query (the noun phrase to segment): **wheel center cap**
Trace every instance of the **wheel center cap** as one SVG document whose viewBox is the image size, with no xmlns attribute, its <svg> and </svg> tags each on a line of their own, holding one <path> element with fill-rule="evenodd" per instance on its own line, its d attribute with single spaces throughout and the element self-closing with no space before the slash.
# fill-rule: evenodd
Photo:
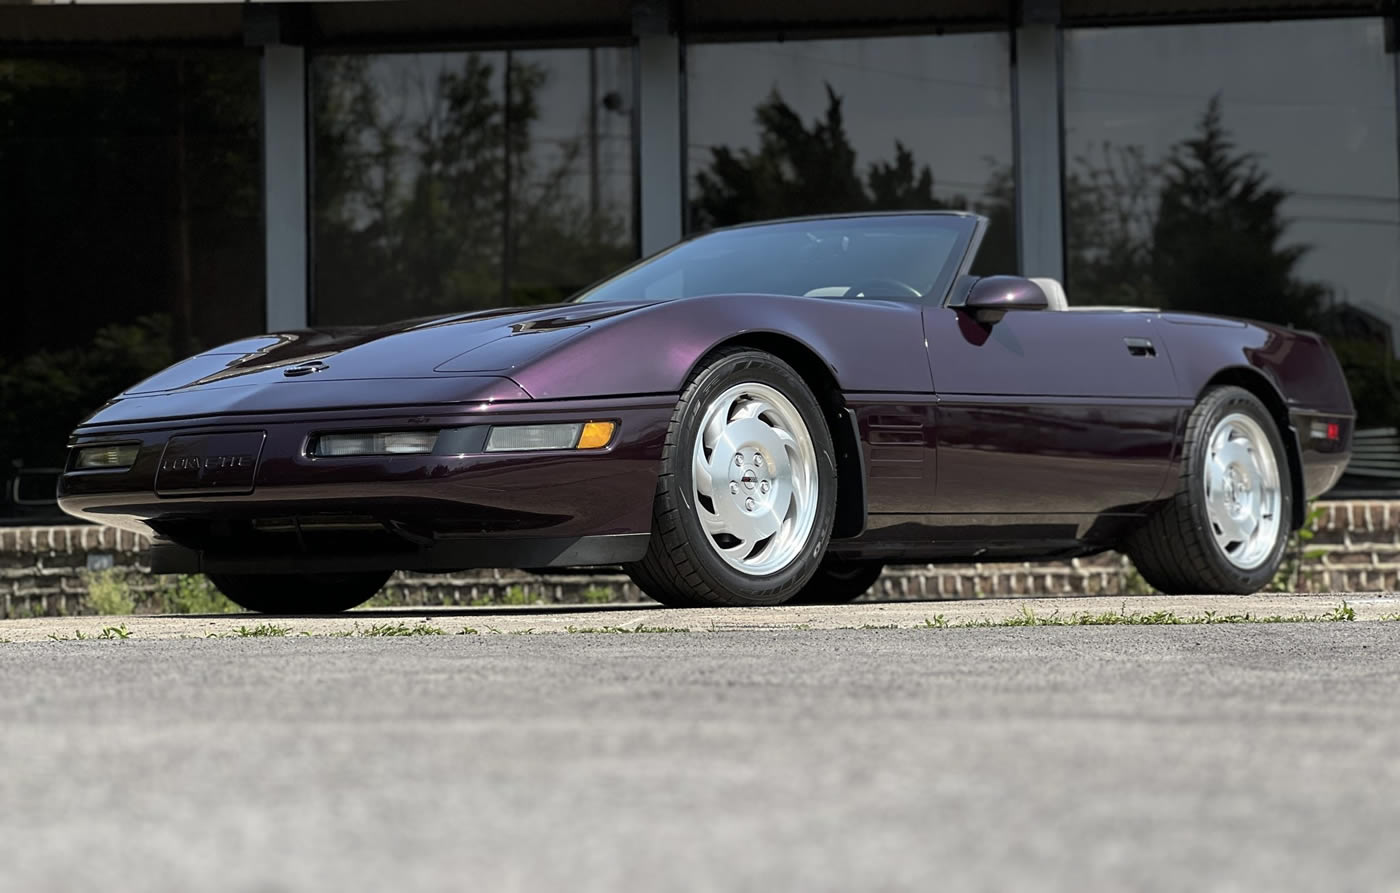
<svg viewBox="0 0 1400 893">
<path fill-rule="evenodd" d="M 746 470 L 741 478 L 741 482 L 747 490 L 753 490 L 757 484 L 757 478 L 753 470 Z"/>
<path fill-rule="evenodd" d="M 1251 492 L 1251 482 L 1248 476 L 1238 468 L 1232 466 L 1225 475 L 1224 486 L 1226 503 L 1233 515 L 1242 514 Z"/>
</svg>

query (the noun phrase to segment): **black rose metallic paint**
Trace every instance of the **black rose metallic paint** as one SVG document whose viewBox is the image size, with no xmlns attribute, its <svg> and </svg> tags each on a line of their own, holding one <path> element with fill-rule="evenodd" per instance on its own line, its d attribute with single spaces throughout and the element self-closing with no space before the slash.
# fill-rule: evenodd
<svg viewBox="0 0 1400 893">
<path fill-rule="evenodd" d="M 1276 415 L 1288 449 L 1297 525 L 1304 502 L 1334 484 L 1349 456 L 1353 411 L 1341 370 L 1321 338 L 1308 333 L 1214 317 L 1117 309 L 1056 311 L 1011 309 L 990 321 L 962 303 L 971 289 L 966 281 L 930 301 L 821 298 L 766 294 L 722 294 L 656 302 L 595 303 L 491 311 L 368 329 L 288 332 L 238 342 L 179 363 L 110 402 L 74 431 L 71 446 L 139 441 L 141 450 L 130 469 L 66 472 L 59 503 L 77 517 L 156 535 L 155 570 L 271 571 L 600 564 L 637 560 L 646 549 L 662 446 L 677 397 L 692 370 L 719 347 L 743 343 L 781 356 L 815 386 L 832 385 L 845 409 L 827 422 L 844 453 L 834 553 L 892 560 L 1073 556 L 1108 547 L 1171 492 L 1188 411 L 1208 385 L 1230 382 L 1253 390 Z M 306 446 L 318 433 L 596 420 L 617 420 L 619 431 L 606 449 L 551 453 L 453 454 L 312 458 Z M 1035 303 L 1039 287 L 1006 276 L 1005 304 Z M 1315 441 L 1308 435 L 1315 420 L 1336 425 L 1337 439 Z M 981 219 L 962 215 L 952 225 L 980 228 Z"/>
</svg>

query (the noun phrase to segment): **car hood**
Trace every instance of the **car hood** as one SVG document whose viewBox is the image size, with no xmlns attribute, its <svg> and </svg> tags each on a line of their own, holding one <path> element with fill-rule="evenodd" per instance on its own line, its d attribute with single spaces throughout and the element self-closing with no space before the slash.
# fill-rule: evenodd
<svg viewBox="0 0 1400 893">
<path fill-rule="evenodd" d="M 410 320 L 376 327 L 310 329 L 271 334 L 232 342 L 177 363 L 125 391 L 123 398 L 260 383 L 375 379 L 434 378 L 443 375 L 495 374 L 508 376 L 511 370 L 588 329 L 590 325 L 648 305 L 644 303 L 600 303 L 500 309 L 436 318 Z"/>
</svg>

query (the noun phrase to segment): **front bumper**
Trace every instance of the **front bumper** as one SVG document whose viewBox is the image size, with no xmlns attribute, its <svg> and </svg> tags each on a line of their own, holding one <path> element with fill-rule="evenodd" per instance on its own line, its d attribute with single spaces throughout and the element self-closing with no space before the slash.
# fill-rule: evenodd
<svg viewBox="0 0 1400 893">
<path fill-rule="evenodd" d="M 59 506 L 77 518 L 153 535 L 152 569 L 161 572 L 257 572 L 394 569 L 417 570 L 605 564 L 636 560 L 645 552 L 661 451 L 674 402 L 669 396 L 604 400 L 391 407 L 385 409 L 255 414 L 88 426 L 74 432 L 72 448 L 123 441 L 141 445 L 135 463 L 125 470 L 65 470 L 59 485 Z M 601 450 L 312 458 L 306 446 L 319 432 L 454 428 L 511 423 L 574 422 L 608 418 L 619 423 L 613 444 Z M 170 438 L 257 431 L 265 434 L 249 493 L 156 493 L 157 473 Z"/>
</svg>

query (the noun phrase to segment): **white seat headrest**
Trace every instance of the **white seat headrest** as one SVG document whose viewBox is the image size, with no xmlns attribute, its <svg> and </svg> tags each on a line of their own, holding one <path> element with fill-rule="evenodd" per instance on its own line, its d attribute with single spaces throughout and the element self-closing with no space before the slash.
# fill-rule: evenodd
<svg viewBox="0 0 1400 893">
<path fill-rule="evenodd" d="M 1044 277 L 1040 278 L 1031 278 L 1030 281 L 1038 285 L 1045 294 L 1048 302 L 1047 310 L 1068 310 L 1068 303 L 1066 293 L 1061 283 L 1053 278 Z"/>
</svg>

